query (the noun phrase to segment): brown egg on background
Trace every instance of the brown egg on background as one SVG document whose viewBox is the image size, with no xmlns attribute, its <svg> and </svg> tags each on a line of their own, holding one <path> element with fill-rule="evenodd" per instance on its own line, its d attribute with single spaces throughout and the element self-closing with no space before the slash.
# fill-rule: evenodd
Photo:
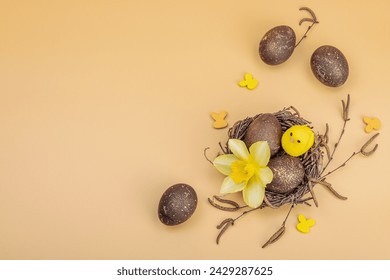
<svg viewBox="0 0 390 280">
<path fill-rule="evenodd" d="M 266 113 L 267 114 L 262 114 L 255 118 L 252 122 L 248 127 L 245 133 L 243 140 L 248 148 L 254 143 L 260 141 L 267 141 L 270 148 L 271 156 L 275 155 L 279 150 L 281 146 L 282 127 L 276 117 L 272 114 Z"/>
<path fill-rule="evenodd" d="M 303 179 L 305 174 L 305 170 L 303 165 L 298 157 L 294 157 L 287 155 L 282 155 L 271 159 L 268 166 L 273 172 L 273 179 L 271 183 L 266 186 L 266 190 L 282 194 L 287 193 L 293 190 L 298 187 L 301 183 Z"/>
<path fill-rule="evenodd" d="M 294 30 L 288 26 L 284 25 L 280 25 L 273 28 L 266 33 L 261 40 L 259 46 L 259 53 L 260 57 L 266 64 L 271 65 L 277 65 L 282 63 L 289 59 L 293 52 L 295 48 L 296 40 L 296 36 Z"/>
<path fill-rule="evenodd" d="M 161 222 L 166 225 L 171 226 L 177 225 L 182 223 L 186 221 L 191 217 L 195 210 L 197 206 L 197 195 L 194 189 L 190 186 L 186 184 L 180 183 L 181 184 L 176 184 L 170 187 L 165 191 L 160 199 L 158 210 L 158 215 Z"/>
<path fill-rule="evenodd" d="M 312 55 L 310 62 L 312 71 L 315 77 L 322 83 L 330 87 L 339 87 L 345 83 L 349 75 L 349 68 L 347 60 L 343 53 L 335 47 L 327 45 L 325 45 L 316 49 Z"/>
</svg>

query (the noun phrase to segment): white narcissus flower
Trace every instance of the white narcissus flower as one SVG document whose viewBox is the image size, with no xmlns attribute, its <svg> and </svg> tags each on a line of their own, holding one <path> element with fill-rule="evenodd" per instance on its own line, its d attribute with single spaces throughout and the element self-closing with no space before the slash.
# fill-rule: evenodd
<svg viewBox="0 0 390 280">
<path fill-rule="evenodd" d="M 229 139 L 228 144 L 229 149 L 232 153 L 219 156 L 213 161 L 213 165 L 223 174 L 227 176 L 223 181 L 220 192 L 223 194 L 242 191 L 244 202 L 249 206 L 253 208 L 259 207 L 262 203 L 264 199 L 266 185 L 270 183 L 273 179 L 273 174 L 271 169 L 267 167 L 270 157 L 270 149 L 268 143 L 265 141 L 258 141 L 250 146 L 249 151 L 243 141 L 236 139 Z"/>
</svg>

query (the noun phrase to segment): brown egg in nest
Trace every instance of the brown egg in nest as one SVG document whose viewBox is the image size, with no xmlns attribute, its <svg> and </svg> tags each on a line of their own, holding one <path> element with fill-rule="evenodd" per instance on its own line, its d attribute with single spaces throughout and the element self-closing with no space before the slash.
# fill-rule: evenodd
<svg viewBox="0 0 390 280">
<path fill-rule="evenodd" d="M 294 157 L 287 155 L 282 155 L 271 159 L 268 166 L 272 171 L 274 176 L 272 182 L 266 186 L 266 190 L 269 191 L 282 194 L 287 193 L 293 190 L 299 186 L 302 182 L 305 174 L 305 170 L 303 165 L 298 157 Z"/>
<path fill-rule="evenodd" d="M 267 113 L 257 116 L 248 127 L 243 140 L 248 148 L 254 143 L 260 141 L 267 141 L 270 148 L 271 156 L 275 155 L 279 150 L 281 146 L 282 128 L 277 118 L 272 114 Z"/>
</svg>

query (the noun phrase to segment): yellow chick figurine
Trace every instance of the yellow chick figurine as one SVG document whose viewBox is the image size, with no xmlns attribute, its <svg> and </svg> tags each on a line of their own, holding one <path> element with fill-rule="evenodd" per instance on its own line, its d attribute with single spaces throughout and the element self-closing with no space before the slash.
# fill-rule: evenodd
<svg viewBox="0 0 390 280">
<path fill-rule="evenodd" d="M 314 134 L 312 130 L 308 126 L 304 125 L 294 125 L 285 131 L 283 135 L 281 140 L 282 146 L 285 152 L 291 156 L 297 157 L 302 155 L 310 149 L 314 143 Z"/>
</svg>

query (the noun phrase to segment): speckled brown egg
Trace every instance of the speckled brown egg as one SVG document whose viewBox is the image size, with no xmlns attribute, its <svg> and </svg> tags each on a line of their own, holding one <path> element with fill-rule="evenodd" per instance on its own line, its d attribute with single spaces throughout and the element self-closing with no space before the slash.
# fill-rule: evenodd
<svg viewBox="0 0 390 280">
<path fill-rule="evenodd" d="M 266 113 L 267 114 L 262 114 L 255 118 L 249 126 L 246 131 L 243 140 L 248 148 L 254 143 L 258 141 L 267 141 L 270 148 L 271 156 L 275 155 L 279 150 L 281 146 L 282 127 L 276 117 L 272 114 Z"/>
<path fill-rule="evenodd" d="M 347 60 L 343 53 L 335 47 L 327 45 L 320 47 L 316 49 L 312 55 L 310 63 L 311 63 L 311 68 L 314 75 L 320 82 L 330 87 L 338 87 L 344 84 L 348 78 L 349 72 L 349 68 Z"/>
<path fill-rule="evenodd" d="M 288 26 L 284 25 L 280 25 L 273 28 L 266 33 L 261 40 L 259 46 L 259 54 L 261 58 L 266 64 L 273 65 L 277 65 L 282 63 L 286 61 L 292 54 L 295 48 L 296 40 L 296 36 L 294 30 Z"/>
<path fill-rule="evenodd" d="M 299 186 L 304 178 L 305 170 L 299 158 L 286 155 L 282 155 L 271 159 L 268 165 L 273 173 L 273 179 L 271 183 L 266 186 L 266 190 L 282 194 L 287 193 L 293 190 Z"/>
<path fill-rule="evenodd" d="M 194 189 L 190 186 L 186 184 L 180 183 L 181 184 L 176 184 L 168 188 L 163 194 L 160 200 L 158 208 L 158 215 L 161 222 L 166 225 L 171 226 L 177 225 L 182 223 L 186 221 L 191 217 L 195 210 L 197 206 L 197 195 Z"/>
</svg>

